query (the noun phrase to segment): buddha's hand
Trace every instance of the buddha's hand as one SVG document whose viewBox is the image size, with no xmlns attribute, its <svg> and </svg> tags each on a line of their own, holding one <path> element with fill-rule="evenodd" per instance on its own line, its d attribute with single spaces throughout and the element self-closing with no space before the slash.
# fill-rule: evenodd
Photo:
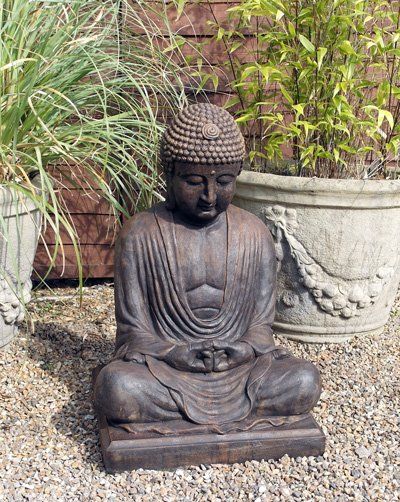
<svg viewBox="0 0 400 502">
<path fill-rule="evenodd" d="M 181 345 L 177 345 L 162 359 L 171 366 L 179 370 L 193 372 L 211 372 L 213 369 L 213 361 L 212 342 L 199 342 L 197 343 Z"/>
<path fill-rule="evenodd" d="M 214 355 L 214 360 L 213 371 L 219 372 L 234 368 L 254 359 L 255 353 L 252 347 L 247 342 L 237 342 L 227 345 L 227 343 L 222 341 L 213 341 Z"/>
<path fill-rule="evenodd" d="M 137 351 L 134 344 L 127 342 L 117 349 L 112 359 L 113 361 L 120 360 L 130 362 L 135 362 L 141 364 L 145 364 L 145 359 L 144 355 L 138 352 Z"/>
</svg>

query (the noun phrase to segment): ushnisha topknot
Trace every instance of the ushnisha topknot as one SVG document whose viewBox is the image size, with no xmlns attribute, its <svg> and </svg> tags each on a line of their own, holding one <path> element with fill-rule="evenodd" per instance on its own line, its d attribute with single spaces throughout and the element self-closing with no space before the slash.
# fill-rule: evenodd
<svg viewBox="0 0 400 502">
<path fill-rule="evenodd" d="M 242 162 L 245 155 L 245 146 L 244 139 L 232 116 L 225 110 L 213 104 L 203 103 L 188 106 L 177 114 L 166 129 L 161 139 L 160 148 L 160 154 L 161 166 L 165 172 L 170 172 L 173 168 L 173 163 L 178 162 L 215 165 Z"/>
</svg>

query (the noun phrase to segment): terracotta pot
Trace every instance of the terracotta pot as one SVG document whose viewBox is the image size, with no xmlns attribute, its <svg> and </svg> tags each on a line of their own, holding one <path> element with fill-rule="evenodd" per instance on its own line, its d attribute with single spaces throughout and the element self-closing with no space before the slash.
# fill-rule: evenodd
<svg viewBox="0 0 400 502">
<path fill-rule="evenodd" d="M 367 333 L 381 332 L 387 320 L 398 288 L 400 277 L 400 180 L 345 180 L 291 177 L 245 171 L 238 178 L 235 204 L 257 215 L 268 225 L 274 237 L 279 264 L 276 320 L 274 326 L 276 332 L 292 339 L 308 342 L 344 342 L 356 335 Z"/>
<path fill-rule="evenodd" d="M 41 214 L 32 201 L 11 189 L 0 185 L 0 203 L 2 215 L 0 221 L 0 347 L 3 347 L 11 342 L 18 332 L 18 327 L 24 318 L 26 303 L 30 300 L 32 283 L 30 279 L 32 271 L 32 266 L 40 233 Z"/>
</svg>

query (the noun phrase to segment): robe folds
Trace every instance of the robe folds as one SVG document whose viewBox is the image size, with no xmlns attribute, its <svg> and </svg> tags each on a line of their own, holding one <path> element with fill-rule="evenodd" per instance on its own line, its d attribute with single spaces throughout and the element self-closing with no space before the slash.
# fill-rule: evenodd
<svg viewBox="0 0 400 502">
<path fill-rule="evenodd" d="M 227 247 L 226 262 L 220 265 L 226 269 L 224 300 L 218 314 L 208 319 L 199 319 L 190 309 L 183 285 L 184 281 L 178 257 L 176 232 L 180 230 L 174 222 L 173 214 L 163 203 L 136 215 L 123 227 L 116 247 L 115 294 L 117 329 L 116 350 L 128 342 L 139 353 L 145 356 L 145 363 L 154 377 L 167 388 L 183 416 L 198 424 L 221 424 L 243 420 L 251 414 L 256 397 L 258 385 L 270 367 L 274 345 L 271 328 L 274 316 L 276 271 L 274 244 L 267 228 L 257 217 L 230 204 L 226 212 L 227 232 Z M 254 359 L 238 367 L 221 372 L 201 373 L 181 371 L 167 364 L 163 359 L 176 344 L 189 344 L 206 340 L 232 343 L 241 341 L 250 344 L 256 355 Z"/>
</svg>

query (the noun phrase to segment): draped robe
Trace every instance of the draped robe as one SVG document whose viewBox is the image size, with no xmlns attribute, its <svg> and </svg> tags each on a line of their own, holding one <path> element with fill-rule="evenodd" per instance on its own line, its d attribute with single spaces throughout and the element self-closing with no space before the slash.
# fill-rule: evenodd
<svg viewBox="0 0 400 502">
<path fill-rule="evenodd" d="M 198 424 L 221 424 L 245 419 L 252 412 L 259 384 L 271 365 L 272 351 L 276 349 L 271 334 L 275 301 L 276 262 L 273 242 L 268 230 L 260 220 L 250 213 L 231 205 L 226 211 L 227 231 L 227 244 L 226 263 L 221 264 L 226 270 L 224 300 L 218 314 L 206 319 L 197 318 L 189 306 L 177 252 L 177 229 L 172 212 L 161 204 L 132 218 L 122 231 L 116 248 L 115 294 L 117 329 L 116 350 L 126 343 L 131 343 L 135 351 L 145 356 L 145 363 L 153 376 L 170 391 L 172 397 L 185 417 Z M 217 340 L 228 345 L 239 341 L 248 343 L 254 350 L 256 358 L 233 369 L 220 372 L 201 373 L 181 371 L 167 364 L 163 359 L 176 344 L 189 344 L 206 340 Z"/>
</svg>

